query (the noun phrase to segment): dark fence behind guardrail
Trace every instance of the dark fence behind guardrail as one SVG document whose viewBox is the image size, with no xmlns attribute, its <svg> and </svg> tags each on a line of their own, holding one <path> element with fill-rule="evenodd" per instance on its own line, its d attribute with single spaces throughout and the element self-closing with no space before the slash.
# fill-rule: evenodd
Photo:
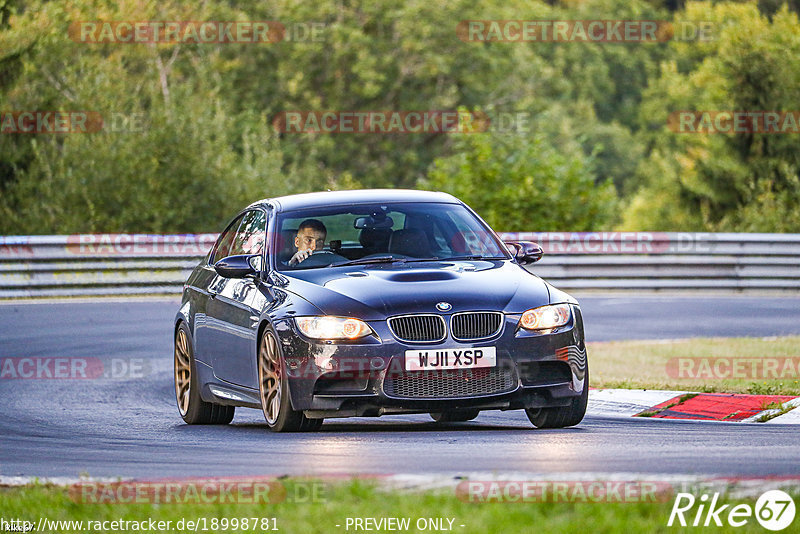
<svg viewBox="0 0 800 534">
<path fill-rule="evenodd" d="M 675 290 L 776 291 L 800 292 L 800 234 L 683 233 L 631 232 L 526 232 L 500 234 L 504 240 L 527 240 L 539 242 L 545 253 L 543 259 L 528 269 L 558 287 L 568 290 L 622 290 L 671 291 Z M 0 298 L 112 295 L 179 294 L 189 272 L 205 255 L 216 239 L 216 234 L 166 235 L 128 234 L 89 234 L 66 236 L 0 236 Z"/>
</svg>

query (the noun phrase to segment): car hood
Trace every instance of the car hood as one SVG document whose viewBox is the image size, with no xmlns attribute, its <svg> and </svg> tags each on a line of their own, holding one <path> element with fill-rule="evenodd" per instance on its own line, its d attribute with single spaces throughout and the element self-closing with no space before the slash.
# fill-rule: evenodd
<svg viewBox="0 0 800 534">
<path fill-rule="evenodd" d="M 497 310 L 509 313 L 520 313 L 525 310 L 550 303 L 550 286 L 515 263 L 503 260 L 490 261 L 464 261 L 384 264 L 326 269 L 311 269 L 286 273 L 287 291 L 297 294 L 317 307 L 328 315 L 352 316 L 368 320 L 381 320 L 388 316 L 412 313 L 436 313 L 436 303 L 447 302 L 453 307 L 447 313 L 471 310 Z"/>
</svg>

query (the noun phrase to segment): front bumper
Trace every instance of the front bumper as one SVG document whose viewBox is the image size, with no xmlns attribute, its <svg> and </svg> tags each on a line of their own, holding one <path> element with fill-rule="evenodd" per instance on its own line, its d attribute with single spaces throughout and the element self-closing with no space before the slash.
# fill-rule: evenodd
<svg viewBox="0 0 800 534">
<path fill-rule="evenodd" d="M 449 337 L 441 342 L 426 344 L 400 342 L 392 334 L 385 321 L 369 323 L 378 336 L 355 343 L 331 343 L 305 339 L 295 328 L 291 319 L 274 325 L 282 345 L 293 409 L 303 411 L 310 417 L 376 416 L 397 413 L 422 413 L 461 409 L 515 409 L 566 406 L 589 385 L 585 379 L 587 367 L 582 318 L 579 307 L 574 304 L 571 323 L 549 333 L 532 333 L 518 329 L 519 314 L 504 315 L 503 329 L 493 338 L 471 343 L 458 342 Z M 405 350 L 425 348 L 429 350 L 489 347 L 496 347 L 497 367 L 468 370 L 409 372 L 405 370 Z"/>
</svg>

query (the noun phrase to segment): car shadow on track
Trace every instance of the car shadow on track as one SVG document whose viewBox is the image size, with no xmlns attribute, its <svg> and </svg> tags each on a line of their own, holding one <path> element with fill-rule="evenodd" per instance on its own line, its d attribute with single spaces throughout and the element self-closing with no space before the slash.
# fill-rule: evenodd
<svg viewBox="0 0 800 534">
<path fill-rule="evenodd" d="M 399 415 L 391 415 L 378 418 L 327 418 L 321 428 L 313 432 L 274 434 L 291 436 L 321 434 L 353 434 L 380 433 L 385 434 L 408 433 L 453 433 L 476 432 L 523 432 L 572 433 L 589 431 L 585 422 L 579 426 L 560 429 L 536 429 L 528 420 L 523 412 L 482 413 L 477 419 L 466 422 L 434 422 L 425 414 Z M 272 434 L 258 411 L 238 413 L 233 422 L 227 425 L 197 426 L 176 424 L 173 428 L 180 432 L 192 432 L 196 429 L 202 432 L 207 432 L 213 428 L 213 432 L 228 435 L 233 432 L 246 436 L 268 433 Z"/>
<path fill-rule="evenodd" d="M 512 432 L 579 432 L 585 430 L 579 427 L 574 427 L 563 429 L 537 429 L 531 425 L 500 424 L 484 422 L 448 423 L 424 422 L 377 422 L 373 421 L 363 422 L 326 422 L 319 430 L 308 433 L 293 433 L 294 435 L 301 434 L 350 433 L 369 433 L 373 432 L 388 433 L 428 433 L 445 432 L 449 433 L 462 432 L 495 432 L 499 431 Z M 228 425 L 231 430 L 250 432 L 270 432 L 265 423 L 252 423 L 248 422 Z"/>
</svg>

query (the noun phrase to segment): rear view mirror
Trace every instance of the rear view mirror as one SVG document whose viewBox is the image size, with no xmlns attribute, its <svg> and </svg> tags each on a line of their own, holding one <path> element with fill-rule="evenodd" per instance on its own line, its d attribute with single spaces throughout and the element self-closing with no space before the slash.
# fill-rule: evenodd
<svg viewBox="0 0 800 534">
<path fill-rule="evenodd" d="M 522 241 L 518 242 L 504 242 L 509 248 L 517 262 L 522 265 L 532 264 L 540 260 L 543 255 L 543 251 L 540 245 L 534 242 L 528 241 Z"/>
<path fill-rule="evenodd" d="M 354 228 L 359 229 L 385 229 L 392 228 L 394 223 L 391 217 L 386 216 L 379 218 L 372 216 L 368 216 L 364 217 L 359 217 L 354 220 Z"/>
</svg>

